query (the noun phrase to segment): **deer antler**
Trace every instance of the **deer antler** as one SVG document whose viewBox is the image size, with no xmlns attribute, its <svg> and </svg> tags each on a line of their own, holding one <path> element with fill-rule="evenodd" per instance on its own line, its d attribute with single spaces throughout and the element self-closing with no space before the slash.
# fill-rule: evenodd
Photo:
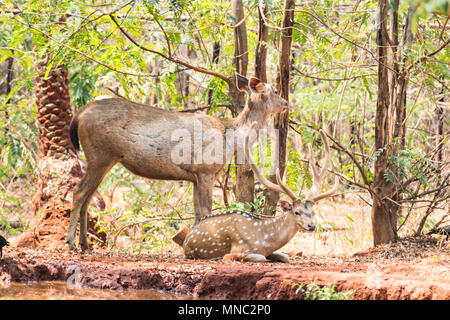
<svg viewBox="0 0 450 320">
<path fill-rule="evenodd" d="M 308 145 L 309 153 L 309 161 L 313 176 L 313 184 L 306 197 L 306 201 L 315 202 L 320 200 L 331 196 L 337 193 L 338 187 L 338 179 L 336 175 L 334 185 L 332 189 L 324 193 L 319 193 L 321 184 L 328 172 L 328 168 L 330 161 L 330 150 L 327 137 L 324 131 L 320 130 L 324 145 L 325 157 L 325 161 L 323 167 L 320 171 L 315 164 L 313 153 L 311 145 Z"/>
<path fill-rule="evenodd" d="M 285 185 L 284 185 L 280 176 L 279 167 L 276 171 L 276 176 L 277 184 L 274 183 L 265 178 L 263 173 L 264 163 L 264 158 L 260 147 L 260 167 L 256 166 L 255 161 L 253 160 L 251 148 L 249 144 L 249 135 L 247 135 L 245 139 L 245 154 L 247 162 L 249 163 L 258 180 L 268 188 L 274 191 L 284 193 L 288 195 L 293 201 L 297 200 L 299 198 Z M 250 129 L 255 129 L 257 125 L 255 121 Z"/>
</svg>

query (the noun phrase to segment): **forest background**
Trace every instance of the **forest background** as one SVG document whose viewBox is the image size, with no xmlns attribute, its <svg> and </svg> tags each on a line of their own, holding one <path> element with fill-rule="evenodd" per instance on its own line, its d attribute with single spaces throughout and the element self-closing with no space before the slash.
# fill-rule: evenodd
<svg viewBox="0 0 450 320">
<path fill-rule="evenodd" d="M 113 2 L 105 1 L 0 1 L 0 150 L 0 223 L 8 233 L 17 236 L 48 219 L 48 203 L 60 202 L 69 211 L 71 199 L 45 189 L 51 179 L 53 188 L 71 190 L 81 177 L 79 173 L 71 178 L 54 173 L 61 164 L 75 160 L 67 132 L 71 117 L 86 103 L 101 96 L 118 94 L 130 100 L 169 110 L 201 113 L 229 118 L 238 114 L 245 102 L 245 95 L 237 91 L 233 80 L 235 72 L 273 83 L 284 98 L 289 100 L 290 112 L 273 118 L 269 126 L 282 131 L 279 145 L 267 144 L 265 172 L 270 173 L 272 151 L 277 147 L 281 156 L 280 167 L 287 185 L 298 194 L 303 195 L 311 185 L 306 146 L 311 143 L 319 160 L 324 150 L 318 129 L 326 130 L 331 145 L 333 169 L 323 189 L 330 188 L 335 174 L 340 178 L 340 195 L 320 208 L 318 238 L 325 230 L 344 228 L 334 236 L 334 245 L 348 244 L 354 250 L 422 233 L 449 220 L 448 82 L 449 76 L 449 0 L 412 1 L 402 0 L 357 1 L 339 0 L 307 1 L 233 1 L 134 0 Z M 98 228 L 106 234 L 105 239 L 93 238 L 126 252 L 170 247 L 170 237 L 193 219 L 192 186 L 186 182 L 150 181 L 135 176 L 119 165 L 110 171 L 98 190 L 107 206 L 89 209 L 97 221 Z M 259 186 L 248 167 L 231 164 L 225 167 L 215 185 L 213 211 L 239 208 L 270 215 L 279 197 Z M 56 105 L 53 119 L 48 122 L 49 104 Z"/>
</svg>

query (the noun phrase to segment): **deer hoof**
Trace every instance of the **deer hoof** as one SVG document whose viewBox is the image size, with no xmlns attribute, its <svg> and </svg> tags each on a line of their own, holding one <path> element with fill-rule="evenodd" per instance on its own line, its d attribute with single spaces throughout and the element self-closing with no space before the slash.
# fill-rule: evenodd
<svg viewBox="0 0 450 320">
<path fill-rule="evenodd" d="M 290 260 L 288 255 L 284 253 L 276 251 L 275 251 L 267 257 L 269 260 L 282 262 L 285 263 L 289 263 Z"/>
<path fill-rule="evenodd" d="M 248 254 L 244 259 L 245 261 L 254 262 L 267 262 L 267 260 L 265 256 L 264 255 L 251 253 L 252 254 Z"/>
<path fill-rule="evenodd" d="M 82 251 L 85 251 L 89 249 L 89 244 L 88 246 L 87 242 L 80 242 L 80 246 Z"/>
<path fill-rule="evenodd" d="M 77 252 L 77 248 L 73 241 L 67 240 L 66 241 L 66 242 L 69 247 L 70 251 L 75 252 Z"/>
<path fill-rule="evenodd" d="M 76 253 L 78 252 L 78 250 L 75 244 L 69 244 L 69 248 L 71 252 Z"/>
</svg>

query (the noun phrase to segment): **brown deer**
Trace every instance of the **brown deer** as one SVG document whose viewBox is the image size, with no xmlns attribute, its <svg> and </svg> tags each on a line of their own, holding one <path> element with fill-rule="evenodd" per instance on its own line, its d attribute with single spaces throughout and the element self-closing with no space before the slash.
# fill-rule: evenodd
<svg viewBox="0 0 450 320">
<path fill-rule="evenodd" d="M 289 262 L 289 258 L 286 254 L 276 251 L 289 242 L 299 229 L 310 231 L 315 230 L 315 226 L 313 204 L 320 200 L 333 195 L 337 192 L 338 181 L 335 177 L 335 183 L 332 189 L 324 193 L 319 193 L 321 181 L 326 177 L 330 158 L 330 152 L 328 142 L 324 132 L 320 131 L 324 143 L 325 153 L 325 162 L 320 172 L 315 165 L 311 149 L 309 145 L 309 160 L 313 175 L 313 186 L 308 193 L 305 201 L 301 201 L 282 181 L 277 168 L 276 174 L 277 184 L 271 182 L 265 178 L 262 172 L 263 164 L 262 156 L 259 169 L 255 164 L 251 156 L 248 136 L 245 141 L 246 156 L 258 180 L 268 188 L 286 194 L 292 199 L 292 203 L 280 199 L 280 205 L 285 214 L 272 218 L 263 218 L 237 210 L 207 216 L 202 218 L 187 232 L 183 243 L 184 253 L 187 258 L 202 259 L 210 259 L 223 257 L 227 260 L 234 259 L 257 262 L 264 262 L 268 260 Z"/>
<path fill-rule="evenodd" d="M 272 114 L 281 112 L 287 109 L 287 102 L 279 96 L 274 88 L 256 78 L 248 79 L 236 73 L 237 89 L 248 92 L 248 98 L 244 110 L 234 119 L 223 119 L 209 115 L 169 111 L 129 101 L 122 98 L 112 98 L 89 102 L 73 119 L 70 128 L 70 138 L 77 151 L 82 145 L 87 163 L 86 173 L 74 191 L 72 211 L 66 240 L 71 250 L 77 250 L 74 241 L 78 219 L 80 216 L 80 245 L 83 250 L 88 249 L 87 236 L 87 216 L 86 211 L 92 196 L 106 174 L 116 163 L 120 163 L 134 174 L 152 179 L 192 181 L 194 185 L 194 207 L 196 219 L 209 214 L 212 206 L 212 189 L 216 176 L 227 162 L 238 152 L 239 147 L 243 149 L 243 138 L 248 134 L 252 123 L 256 121 L 259 128 L 264 127 L 267 118 Z M 209 142 L 205 149 L 216 152 L 214 159 L 202 159 L 202 143 Z M 231 131 L 233 138 L 223 142 L 224 138 L 228 138 Z M 235 143 L 236 138 L 242 140 L 241 145 Z"/>
</svg>

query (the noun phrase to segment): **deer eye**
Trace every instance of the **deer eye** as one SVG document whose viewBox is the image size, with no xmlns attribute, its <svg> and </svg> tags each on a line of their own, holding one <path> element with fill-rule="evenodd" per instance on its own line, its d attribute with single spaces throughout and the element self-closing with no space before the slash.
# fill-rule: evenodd
<svg viewBox="0 0 450 320">
<path fill-rule="evenodd" d="M 300 211 L 294 211 L 295 215 L 300 215 Z"/>
</svg>

